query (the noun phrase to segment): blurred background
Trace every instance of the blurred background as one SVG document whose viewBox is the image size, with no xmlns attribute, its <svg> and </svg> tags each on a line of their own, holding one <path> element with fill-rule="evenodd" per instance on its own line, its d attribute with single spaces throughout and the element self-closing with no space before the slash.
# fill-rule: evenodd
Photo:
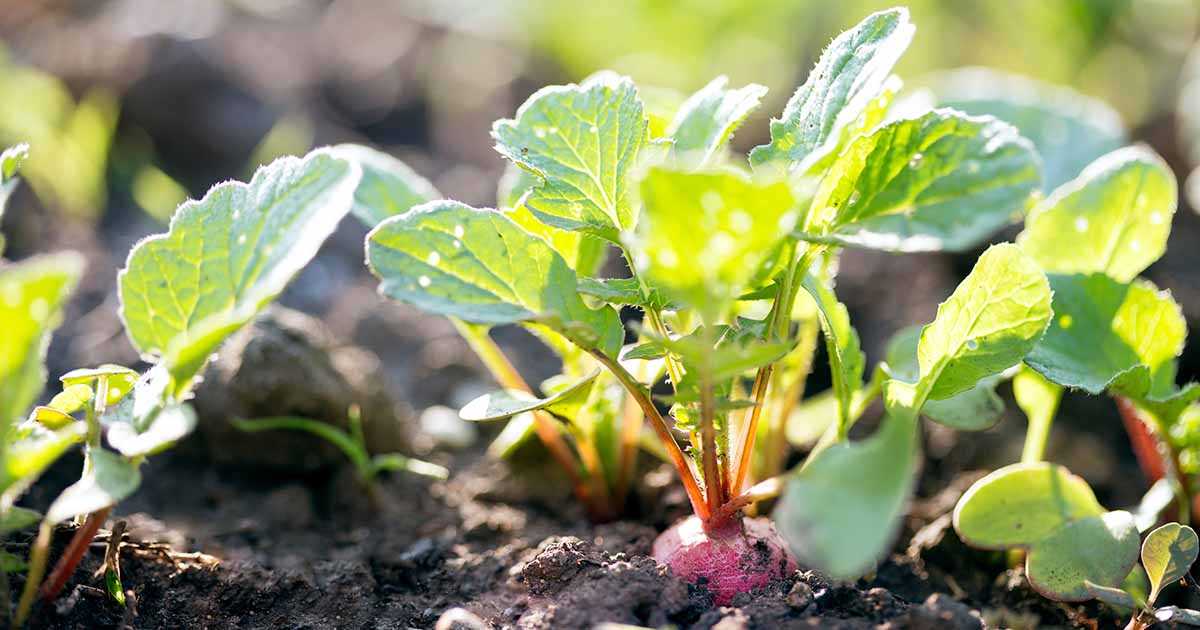
<svg viewBox="0 0 1200 630">
<path fill-rule="evenodd" d="M 373 144 L 405 160 L 447 195 L 474 204 L 491 205 L 504 165 L 487 136 L 492 120 L 510 116 L 527 96 L 542 85 L 575 81 L 605 67 L 633 76 L 650 108 L 665 111 L 720 73 L 737 85 L 756 81 L 771 91 L 734 140 L 743 150 L 767 140 L 767 120 L 778 113 L 831 38 L 869 13 L 895 3 L 874 1 L 736 0 L 2 0 L 0 9 L 0 144 L 31 143 L 26 182 L 3 220 L 11 258 L 67 247 L 83 250 L 91 262 L 89 278 L 51 352 L 51 372 L 105 361 L 136 362 L 116 317 L 115 273 L 135 240 L 163 229 L 177 203 L 224 179 L 248 177 L 255 167 L 279 155 L 302 153 L 313 146 L 349 141 Z M 1200 27 L 1200 0 L 1008 0 L 1004 2 L 908 1 L 918 34 L 897 70 L 910 87 L 920 85 L 931 72 L 979 64 L 1068 87 L 1111 104 L 1135 140 L 1147 142 L 1168 159 L 1182 181 L 1200 157 L 1192 148 L 1191 92 L 1200 92 L 1188 60 Z M 417 410 L 462 399 L 462 381 L 479 378 L 472 359 L 447 324 L 374 298 L 374 284 L 362 264 L 362 227 L 347 220 L 319 258 L 290 289 L 284 303 L 321 317 L 337 337 L 371 348 L 383 359 L 389 383 Z M 839 287 L 874 361 L 890 334 L 905 324 L 925 321 L 974 261 L 974 254 L 903 256 L 854 252 L 846 255 Z M 1175 293 L 1195 330 L 1200 324 L 1200 219 L 1187 207 L 1177 213 L 1168 255 L 1146 274 Z M 1080 401 L 1072 413 L 1080 423 L 1107 427 L 1053 447 L 1085 453 L 1123 448 L 1111 433 L 1121 431 L 1109 404 Z M 1073 468 L 1092 479 L 1110 476 L 1118 458 L 1087 457 Z M 550 371 L 531 348 L 517 357 L 535 376 Z M 1200 344 L 1183 361 L 1182 377 L 1200 376 Z M 995 455 L 1002 461 L 1018 448 L 1013 444 Z"/>
</svg>

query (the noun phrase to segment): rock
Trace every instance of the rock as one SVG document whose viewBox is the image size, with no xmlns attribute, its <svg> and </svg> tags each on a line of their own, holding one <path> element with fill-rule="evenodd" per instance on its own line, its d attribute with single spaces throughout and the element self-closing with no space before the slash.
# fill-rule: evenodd
<svg viewBox="0 0 1200 630">
<path fill-rule="evenodd" d="M 227 342 L 205 374 L 195 398 L 199 427 L 208 455 L 216 462 L 288 473 L 304 473 L 346 464 L 345 454 L 324 440 L 300 431 L 241 432 L 228 422 L 230 418 L 250 419 L 273 416 L 297 416 L 327 422 L 344 430 L 348 425 L 347 413 L 353 403 L 361 407 L 364 435 L 372 452 L 408 451 L 411 416 L 387 393 L 380 375 L 380 361 L 366 349 L 340 346 L 318 320 L 289 309 L 274 307 Z"/>
<path fill-rule="evenodd" d="M 478 437 L 478 431 L 473 423 L 463 420 L 455 410 L 441 405 L 434 405 L 426 409 L 421 413 L 419 423 L 422 431 L 431 438 L 439 445 L 455 449 L 464 449 L 474 444 Z"/>
</svg>

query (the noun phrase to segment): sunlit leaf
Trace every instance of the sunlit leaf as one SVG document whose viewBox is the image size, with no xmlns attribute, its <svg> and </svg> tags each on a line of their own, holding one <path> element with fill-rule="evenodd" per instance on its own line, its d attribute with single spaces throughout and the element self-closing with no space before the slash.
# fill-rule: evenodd
<svg viewBox="0 0 1200 630">
<path fill-rule="evenodd" d="M 667 136 L 673 141 L 672 152 L 679 164 L 687 168 L 698 168 L 710 162 L 719 152 L 751 111 L 756 108 L 767 91 L 765 86 L 752 84 L 736 89 L 727 89 L 728 77 L 720 76 L 690 97 L 682 104 L 667 130 Z"/>
<path fill-rule="evenodd" d="M 801 285 L 813 298 L 818 308 L 819 319 L 824 337 L 832 375 L 833 387 L 839 402 L 838 407 L 839 422 L 843 432 L 849 427 L 854 393 L 861 388 L 866 359 L 861 349 L 857 332 L 851 325 L 846 307 L 838 301 L 832 289 L 812 274 L 806 274 Z"/>
<path fill-rule="evenodd" d="M 996 470 L 973 484 L 957 503 L 953 516 L 953 523 L 956 531 L 963 540 L 972 546 L 990 549 L 1001 549 L 1017 546 L 1027 547 L 1043 539 L 1067 523 L 1081 518 L 1100 515 L 1104 510 L 1087 483 L 1061 466 L 1043 462 L 1015 464 Z"/>
<path fill-rule="evenodd" d="M 540 398 L 528 393 L 514 390 L 503 390 L 478 397 L 470 402 L 460 410 L 460 416 L 466 421 L 485 421 L 502 419 L 544 408 L 553 413 L 558 413 L 557 406 L 580 397 L 586 399 L 599 372 L 597 371 L 585 378 L 571 383 L 556 391 L 552 395 Z M 570 416 L 574 414 L 561 414 Z"/>
<path fill-rule="evenodd" d="M 1132 515 L 1123 511 L 1114 511 L 1075 520 L 1057 529 L 1031 548 L 1026 557 L 1026 573 L 1031 586 L 1044 596 L 1060 601 L 1083 601 L 1093 598 L 1088 583 L 1110 588 L 1119 586 L 1137 561 L 1139 537 Z"/>
<path fill-rule="evenodd" d="M 89 454 L 91 467 L 80 480 L 65 489 L 46 511 L 45 522 L 56 524 L 79 515 L 89 514 L 115 505 L 132 494 L 140 485 L 141 475 L 136 465 L 120 456 L 99 448 L 93 448 Z"/>
<path fill-rule="evenodd" d="M 162 357 L 180 390 L 185 389 L 221 343 L 271 302 L 312 258 L 352 205 L 360 174 L 358 167 L 321 149 L 303 158 L 282 158 L 259 170 L 249 184 L 230 182 L 214 186 L 202 200 L 186 202 L 173 216 L 169 232 L 145 239 L 132 250 L 119 278 L 120 312 L 133 345 L 143 354 Z"/>
<path fill-rule="evenodd" d="M 971 388 L 942 400 L 927 400 L 922 408 L 922 415 L 947 426 L 962 430 L 982 430 L 993 426 L 1003 414 L 1004 404 L 994 390 L 1000 379 L 998 375 L 981 379 Z M 887 369 L 891 377 L 915 384 L 919 377 L 919 367 L 917 361 L 917 350 L 922 326 L 909 326 L 897 332 L 889 342 L 886 352 Z"/>
<path fill-rule="evenodd" d="M 1200 541 L 1192 528 L 1172 522 L 1165 524 L 1147 534 L 1141 548 L 1141 559 L 1150 581 L 1151 587 L 1148 599 L 1151 604 L 1156 601 L 1161 589 L 1165 586 L 1182 579 L 1190 570 L 1200 551 Z"/>
<path fill-rule="evenodd" d="M 350 144 L 333 146 L 329 151 L 333 155 L 358 165 L 361 170 L 361 178 L 355 191 L 352 213 L 369 227 L 373 227 L 388 217 L 404 213 L 415 206 L 441 197 L 441 195 L 429 181 L 412 170 L 408 165 L 388 154 L 366 146 Z"/>
</svg>

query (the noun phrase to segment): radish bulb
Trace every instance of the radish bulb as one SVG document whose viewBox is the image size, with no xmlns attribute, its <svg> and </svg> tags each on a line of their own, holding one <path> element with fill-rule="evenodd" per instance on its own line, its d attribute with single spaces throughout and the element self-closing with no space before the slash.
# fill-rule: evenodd
<svg viewBox="0 0 1200 630">
<path fill-rule="evenodd" d="M 704 586 L 713 594 L 716 605 L 728 605 L 737 594 L 762 587 L 797 570 L 797 564 L 785 542 L 767 518 L 733 518 L 705 532 L 702 520 L 693 515 L 668 529 L 655 540 L 652 553 L 655 560 L 669 567 L 674 575 L 686 581 Z"/>
</svg>

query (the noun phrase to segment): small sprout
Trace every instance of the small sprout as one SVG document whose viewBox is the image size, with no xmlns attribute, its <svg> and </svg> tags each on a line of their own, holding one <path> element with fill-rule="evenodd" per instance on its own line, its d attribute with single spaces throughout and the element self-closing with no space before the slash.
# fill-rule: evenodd
<svg viewBox="0 0 1200 630">
<path fill-rule="evenodd" d="M 1182 579 L 1187 574 L 1200 552 L 1200 545 L 1195 531 L 1190 527 L 1176 523 L 1167 523 L 1149 533 L 1142 544 L 1141 559 L 1151 584 L 1148 600 L 1152 604 L 1156 601 L 1162 587 Z"/>
</svg>

